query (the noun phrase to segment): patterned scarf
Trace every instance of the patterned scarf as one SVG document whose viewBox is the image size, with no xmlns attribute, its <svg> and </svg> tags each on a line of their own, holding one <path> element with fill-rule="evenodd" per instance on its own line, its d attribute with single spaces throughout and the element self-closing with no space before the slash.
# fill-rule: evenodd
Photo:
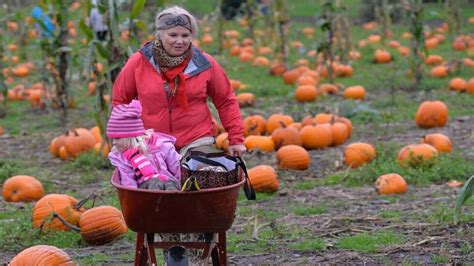
<svg viewBox="0 0 474 266">
<path fill-rule="evenodd" d="M 160 40 L 155 40 L 153 44 L 152 50 L 153 56 L 155 63 L 159 66 L 163 79 L 168 83 L 170 88 L 167 92 L 168 97 L 176 97 L 177 102 L 183 109 L 187 109 L 186 85 L 185 82 L 184 71 L 192 55 L 192 51 L 191 44 L 187 51 L 183 55 L 179 56 L 172 56 L 167 53 L 163 47 Z"/>
</svg>

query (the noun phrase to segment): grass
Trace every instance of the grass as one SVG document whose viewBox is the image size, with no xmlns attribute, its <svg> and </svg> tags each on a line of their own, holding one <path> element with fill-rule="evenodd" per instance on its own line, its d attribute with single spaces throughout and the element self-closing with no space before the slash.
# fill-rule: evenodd
<svg viewBox="0 0 474 266">
<path fill-rule="evenodd" d="M 320 250 L 324 250 L 326 247 L 324 240 L 317 238 L 313 239 L 308 239 L 298 242 L 292 243 L 288 246 L 291 250 L 307 252 L 315 251 Z"/>
<path fill-rule="evenodd" d="M 337 246 L 340 248 L 370 253 L 374 253 L 380 250 L 385 247 L 393 245 L 403 243 L 404 237 L 398 233 L 390 231 L 381 231 L 374 233 L 364 233 L 351 236 L 342 237 L 338 242 Z"/>
<path fill-rule="evenodd" d="M 434 164 L 426 164 L 418 166 L 408 167 L 401 167 L 396 160 L 397 153 L 402 147 L 395 143 L 389 143 L 376 146 L 377 156 L 375 160 L 369 163 L 347 173 L 346 183 L 351 186 L 355 186 L 365 184 L 373 184 L 380 175 L 388 173 L 397 173 L 404 177 L 408 184 L 428 184 L 434 182 L 442 182 L 454 179 L 459 180 L 466 180 L 474 170 L 474 164 L 464 158 L 461 152 L 456 150 L 448 154 L 440 154 Z"/>
<path fill-rule="evenodd" d="M 309 216 L 321 214 L 327 212 L 327 208 L 324 206 L 306 207 L 305 207 L 298 206 L 293 208 L 293 213 L 298 216 Z"/>
</svg>

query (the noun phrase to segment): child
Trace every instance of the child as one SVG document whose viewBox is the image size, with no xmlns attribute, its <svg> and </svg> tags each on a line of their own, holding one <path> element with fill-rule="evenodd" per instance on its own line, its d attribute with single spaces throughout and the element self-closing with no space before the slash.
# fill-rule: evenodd
<svg viewBox="0 0 474 266">
<path fill-rule="evenodd" d="M 111 113 L 107 126 L 107 136 L 112 139 L 113 148 L 109 155 L 109 159 L 114 166 L 118 168 L 120 175 L 121 184 L 128 187 L 156 190 L 180 190 L 180 161 L 181 157 L 176 151 L 174 145 L 176 141 L 174 137 L 166 134 L 154 132 L 152 129 L 145 131 L 141 115 L 142 108 L 140 102 L 136 100 L 132 100 L 131 104 L 125 104 L 114 107 Z"/>
</svg>

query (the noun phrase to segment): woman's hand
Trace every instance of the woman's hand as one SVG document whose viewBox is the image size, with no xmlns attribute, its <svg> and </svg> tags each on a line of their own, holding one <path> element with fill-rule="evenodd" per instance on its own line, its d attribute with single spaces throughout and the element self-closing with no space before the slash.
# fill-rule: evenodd
<svg viewBox="0 0 474 266">
<path fill-rule="evenodd" d="M 228 148 L 227 153 L 233 156 L 238 155 L 236 156 L 241 156 L 246 152 L 246 148 L 245 145 L 241 144 L 237 144 L 239 145 L 230 145 Z"/>
</svg>

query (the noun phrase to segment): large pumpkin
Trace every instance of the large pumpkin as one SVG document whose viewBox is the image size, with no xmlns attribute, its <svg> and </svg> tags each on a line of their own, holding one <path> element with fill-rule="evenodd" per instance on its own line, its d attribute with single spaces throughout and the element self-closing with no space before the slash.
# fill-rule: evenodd
<svg viewBox="0 0 474 266">
<path fill-rule="evenodd" d="M 34 177 L 26 175 L 18 175 L 9 178 L 4 182 L 2 192 L 3 197 L 5 201 L 10 202 L 26 202 L 39 200 L 44 194 L 44 190 L 42 184 Z"/>
<path fill-rule="evenodd" d="M 386 174 L 379 177 L 377 179 L 375 183 L 375 187 L 378 193 L 381 194 L 387 194 L 404 193 L 406 192 L 408 188 L 406 183 L 403 177 L 398 174 L 394 173 L 389 173 L 391 174 Z"/>
<path fill-rule="evenodd" d="M 88 243 L 94 245 L 100 245 L 108 243 L 127 232 L 127 228 L 122 213 L 114 207 L 110 206 L 100 206 L 88 210 L 83 213 L 79 221 L 79 225 L 82 238 Z"/>
<path fill-rule="evenodd" d="M 439 152 L 443 152 L 447 153 L 451 152 L 452 148 L 451 140 L 446 135 L 439 133 L 432 133 L 434 134 L 429 134 L 423 137 L 420 143 L 424 143 L 428 144 L 432 146 Z"/>
<path fill-rule="evenodd" d="M 353 143 L 347 146 L 344 151 L 344 162 L 353 168 L 356 168 L 362 165 L 372 161 L 376 156 L 376 150 L 371 144 L 359 142 L 357 143 Z"/>
<path fill-rule="evenodd" d="M 417 125 L 423 128 L 442 127 L 447 123 L 448 119 L 448 108 L 443 102 L 439 101 L 425 101 L 421 103 L 416 113 L 415 120 Z"/>
<path fill-rule="evenodd" d="M 428 144 L 412 144 L 404 147 L 400 150 L 397 156 L 397 160 L 401 166 L 409 166 L 418 165 L 422 163 L 429 163 L 433 161 L 433 159 L 437 157 L 438 151 L 432 146 Z"/>
<path fill-rule="evenodd" d="M 309 125 L 305 126 L 301 129 L 300 134 L 302 142 L 303 147 L 307 149 L 321 149 L 326 147 L 330 145 L 333 140 L 331 126 L 330 124 L 322 124 L 318 125 Z"/>
<path fill-rule="evenodd" d="M 259 165 L 248 170 L 249 179 L 253 186 L 256 192 L 276 192 L 279 188 L 279 182 L 277 177 L 277 173 L 275 171 L 271 166 L 267 165 Z"/>
<path fill-rule="evenodd" d="M 295 145 L 288 145 L 282 147 L 277 151 L 276 155 L 279 165 L 278 165 L 280 169 L 287 169 L 304 170 L 309 168 L 310 158 L 308 152 L 302 147 Z"/>
<path fill-rule="evenodd" d="M 89 150 L 93 148 L 96 142 L 95 138 L 89 130 L 82 128 L 77 128 L 73 130 L 69 130 L 66 134 L 65 143 L 65 147 L 68 154 L 74 158 L 81 153 Z"/>
<path fill-rule="evenodd" d="M 277 151 L 280 147 L 287 145 L 297 145 L 301 147 L 302 143 L 299 130 L 293 127 L 288 126 L 288 127 L 284 126 L 286 127 L 276 129 L 272 132 L 271 137 Z"/>
<path fill-rule="evenodd" d="M 57 218 L 52 218 L 53 211 L 64 219 L 69 223 L 73 225 L 77 226 L 80 218 L 81 213 L 85 210 L 81 208 L 80 210 L 75 209 L 78 202 L 74 197 L 64 194 L 48 194 L 40 199 L 35 205 L 33 212 L 33 227 L 38 228 L 38 227 L 51 229 L 54 230 L 62 230 L 66 231 L 71 229 L 65 225 Z"/>
<path fill-rule="evenodd" d="M 309 102 L 313 101 L 317 98 L 318 94 L 318 93 L 317 89 L 315 85 L 307 84 L 309 85 L 301 85 L 296 88 L 295 93 L 295 99 L 299 102 Z"/>
<path fill-rule="evenodd" d="M 76 265 L 72 260 L 67 253 L 60 249 L 54 246 L 44 245 L 37 245 L 28 248 L 22 251 L 13 258 L 10 262 L 9 266 L 31 266 L 54 265 L 59 265 L 63 266 Z"/>
</svg>

